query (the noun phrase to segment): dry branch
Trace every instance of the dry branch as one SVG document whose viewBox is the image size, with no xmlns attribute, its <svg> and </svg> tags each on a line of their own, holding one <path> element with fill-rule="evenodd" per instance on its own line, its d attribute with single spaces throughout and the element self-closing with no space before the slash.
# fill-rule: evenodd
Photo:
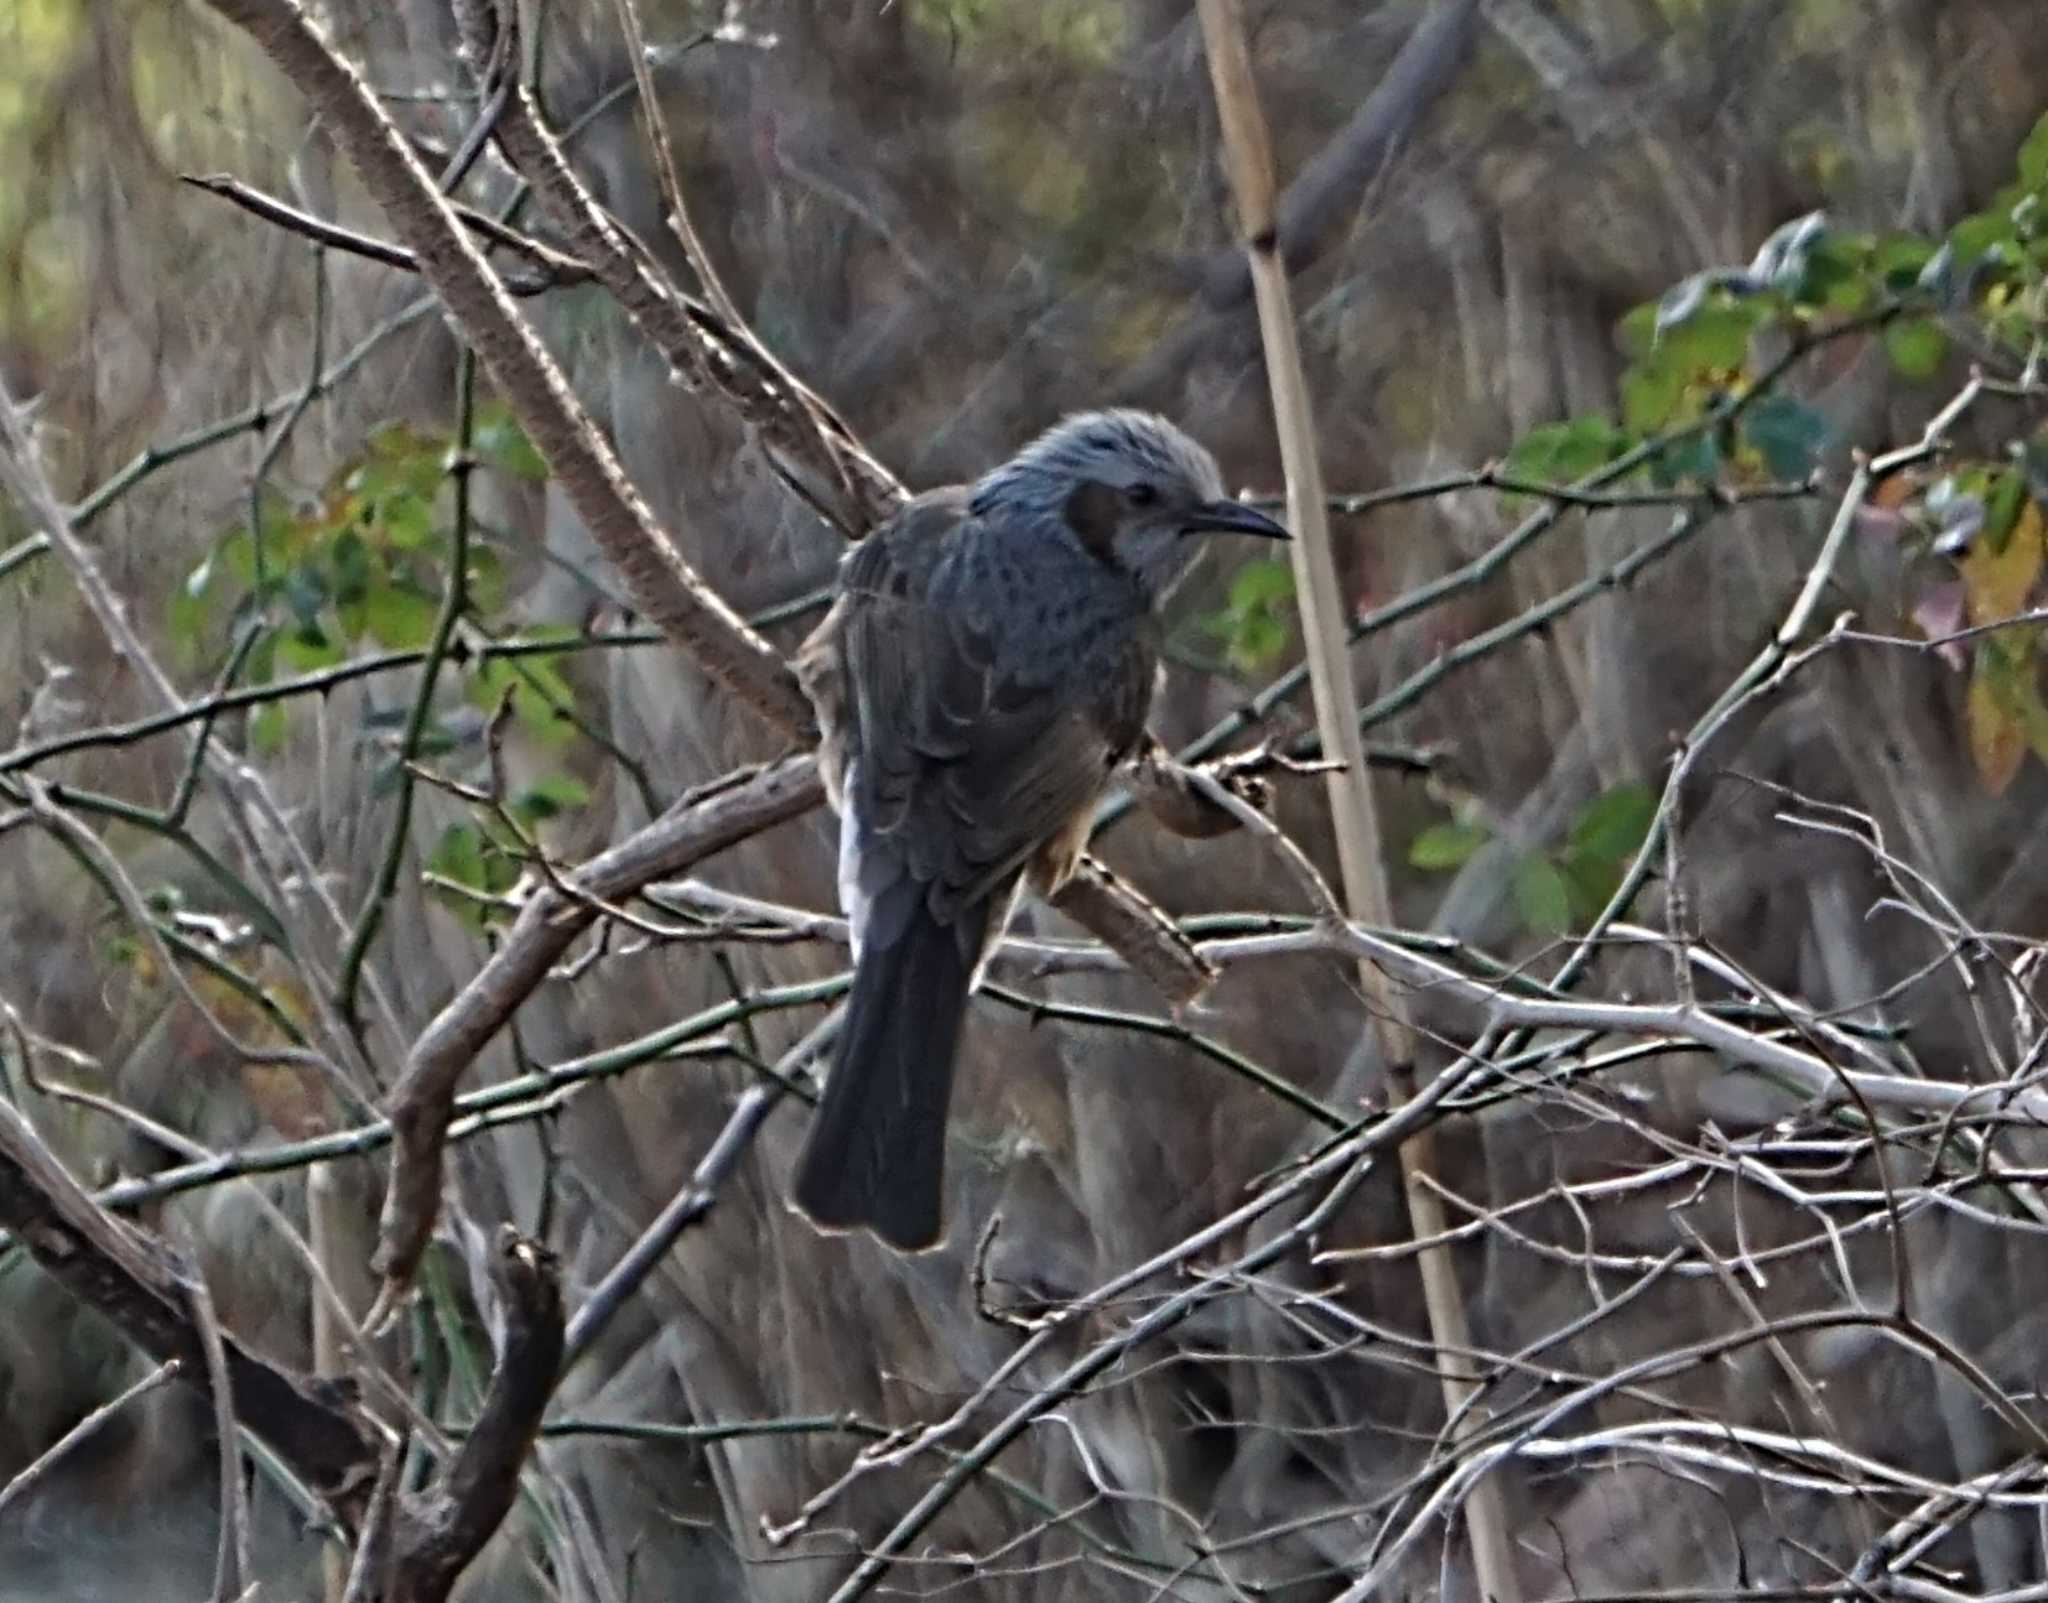
<svg viewBox="0 0 2048 1603">
<path fill-rule="evenodd" d="M 230 174 L 182 174 L 182 182 L 228 201 L 258 218 L 322 246 L 407 272 L 418 272 L 417 258 L 408 250 L 336 225 L 268 194 Z M 506 282 L 509 292 L 521 298 L 588 282 L 594 277 L 586 265 L 472 208 L 458 205 L 454 210 L 464 223 L 493 243 L 510 246 L 533 263 L 536 270 L 531 276 Z"/>
<path fill-rule="evenodd" d="M 108 1214 L 91 1200 L 12 1105 L 0 1100 L 0 1222 L 44 1269 L 159 1362 L 178 1361 L 181 1381 L 211 1392 L 206 1346 L 191 1309 L 189 1272 L 167 1245 Z M 373 1425 L 310 1379 L 273 1365 L 222 1332 L 224 1365 L 241 1423 L 261 1439 L 350 1526 L 357 1524 L 376 1472 L 381 1438 Z"/>
<path fill-rule="evenodd" d="M 0 1486 L 0 1513 L 25 1496 L 67 1455 L 91 1436 L 128 1405 L 178 1377 L 182 1366 L 180 1360 L 172 1359 L 159 1364 L 145 1376 L 106 1403 L 94 1409 L 34 1460 Z"/>
<path fill-rule="evenodd" d="M 1452 84 L 1478 29 L 1480 0 L 1454 0 L 1428 9 L 1358 109 L 1294 179 L 1272 209 L 1276 249 L 1288 273 L 1298 272 L 1315 261 L 1343 224 L 1353 218 L 1360 191 Z M 1241 305 L 1254 291 L 1253 275 L 1244 253 L 1234 246 L 1216 252 L 1203 273 L 1203 298 L 1219 310 Z"/>
<path fill-rule="evenodd" d="M 601 855 L 567 880 L 565 889 L 547 888 L 534 895 L 485 967 L 441 1012 L 416 1041 L 390 1104 L 397 1149 L 386 1197 L 376 1267 L 387 1283 L 373 1327 L 411 1278 L 438 1212 L 444 1140 L 460 1075 L 573 941 L 598 916 L 598 904 L 619 900 L 655 878 L 676 873 L 774 824 L 799 816 L 821 802 L 823 790 L 814 759 L 806 754 L 732 777 L 684 797 L 648 827 Z"/>
<path fill-rule="evenodd" d="M 558 1267 L 548 1249 L 506 1228 L 500 1232 L 494 1274 L 504 1302 L 504 1335 L 480 1415 L 437 1490 L 407 1503 L 395 1534 L 391 1582 L 384 1603 L 438 1603 L 505 1518 L 517 1490 L 519 1476 L 560 1373 L 563 1354 L 564 1313 Z"/>
<path fill-rule="evenodd" d="M 1362 746 L 1360 710 L 1350 662 L 1346 607 L 1332 546 L 1313 412 L 1283 254 L 1288 221 L 1276 206 L 1273 162 L 1237 0 L 1201 0 L 1200 16 L 1257 306 L 1286 481 L 1293 563 L 1322 750 L 1338 761 L 1327 785 L 1346 902 L 1352 917 L 1386 927 L 1393 923 L 1378 815 Z M 1417 1256 L 1431 1336 L 1438 1349 L 1449 1436 L 1457 1444 L 1479 1424 L 1472 1406 L 1482 1387 L 1466 1356 L 1474 1344 L 1450 1248 L 1441 1244 Z M 1398 1106 L 1414 1093 L 1414 1046 L 1405 999 L 1383 969 L 1365 959 L 1358 970 L 1390 1099 Z M 1465 1509 L 1479 1593 L 1500 1603 L 1519 1597 L 1504 1508 L 1496 1479 L 1476 1483 Z M 1424 1128 L 1399 1153 L 1415 1235 L 1441 1237 L 1446 1223 L 1439 1199 L 1416 1181 L 1435 1177 L 1437 1163 L 1433 1132 Z M 1446 30 L 1471 23 L 1476 4 L 1443 6 L 1433 24 Z M 1233 800 L 1217 786 L 1214 800 Z"/>
<path fill-rule="evenodd" d="M 715 386 L 760 435 L 771 462 L 795 490 L 849 535 L 863 533 L 903 499 L 903 490 L 828 406 L 777 362 L 720 295 L 699 317 L 654 261 L 603 209 L 571 170 L 559 143 L 546 128 L 528 85 L 510 82 L 493 132 L 513 166 L 532 184 L 537 197 L 572 248 L 679 377 Z M 491 62 L 516 58 L 518 50 L 497 48 L 507 13 L 487 0 L 457 0 L 453 7 L 469 59 L 483 77 Z M 493 92 L 497 86 L 480 83 L 480 91 Z"/>
<path fill-rule="evenodd" d="M 620 574 L 637 609 L 680 646 L 703 671 L 786 734 L 809 728 L 810 711 L 796 683 L 770 647 L 691 569 L 625 476 L 611 450 L 444 196 L 352 66 L 332 49 L 296 0 L 212 0 L 216 10 L 251 34 L 304 96 L 359 174 L 542 455 L 592 537 Z"/>
</svg>

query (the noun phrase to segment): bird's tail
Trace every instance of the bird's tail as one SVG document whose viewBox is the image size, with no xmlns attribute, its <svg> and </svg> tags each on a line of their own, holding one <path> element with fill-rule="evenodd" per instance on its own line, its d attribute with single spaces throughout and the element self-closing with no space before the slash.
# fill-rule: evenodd
<svg viewBox="0 0 2048 1603">
<path fill-rule="evenodd" d="M 831 1229 L 865 1228 L 905 1252 L 927 1248 L 939 1241 L 946 1126 L 958 1037 L 990 913 L 986 902 L 963 910 L 950 925 L 935 920 L 921 897 L 893 941 L 866 943 L 860 957 L 831 1069 L 795 1171 L 794 1201 L 816 1224 Z"/>
</svg>

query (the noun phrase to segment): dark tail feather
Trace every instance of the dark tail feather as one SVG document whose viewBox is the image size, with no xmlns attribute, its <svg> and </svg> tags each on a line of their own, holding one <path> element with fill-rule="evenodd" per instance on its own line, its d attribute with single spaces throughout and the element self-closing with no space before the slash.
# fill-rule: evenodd
<svg viewBox="0 0 2048 1603">
<path fill-rule="evenodd" d="M 958 1037 L 987 919 L 987 907 L 968 909 L 950 926 L 934 920 L 921 901 L 893 942 L 868 944 L 860 959 L 827 1081 L 796 1168 L 793 1193 L 797 1205 L 819 1226 L 836 1229 L 866 1228 L 899 1250 L 918 1251 L 939 1241 L 946 1126 Z"/>
</svg>

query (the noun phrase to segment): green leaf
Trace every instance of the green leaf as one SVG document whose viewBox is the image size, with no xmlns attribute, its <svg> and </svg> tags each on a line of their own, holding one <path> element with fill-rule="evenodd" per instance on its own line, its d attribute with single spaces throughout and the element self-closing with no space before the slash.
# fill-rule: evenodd
<svg viewBox="0 0 2048 1603">
<path fill-rule="evenodd" d="M 1229 639 L 1226 655 L 1232 667 L 1243 672 L 1256 672 L 1274 662 L 1286 649 L 1290 636 L 1286 624 L 1269 614 L 1259 613 L 1238 619 Z"/>
<path fill-rule="evenodd" d="M 504 561 L 497 551 L 473 536 L 469 546 L 466 580 L 467 599 L 475 613 L 481 616 L 492 616 L 504 606 L 506 597 L 506 574 Z"/>
<path fill-rule="evenodd" d="M 547 464 L 525 434 L 507 406 L 501 402 L 489 402 L 479 407 L 472 435 L 475 452 L 479 459 L 491 466 L 520 478 L 541 482 L 549 476 Z"/>
<path fill-rule="evenodd" d="M 398 495 L 377 502 L 375 524 L 391 546 L 399 550 L 419 550 L 430 544 L 435 536 L 432 496 Z"/>
<path fill-rule="evenodd" d="M 2011 222 L 2007 215 L 1988 211 L 1967 217 L 1951 228 L 1948 238 L 1958 268 L 1969 268 L 1995 250 L 2017 247 Z"/>
<path fill-rule="evenodd" d="M 1934 241 L 1913 235 L 1896 235 L 1887 237 L 1877 245 L 1873 255 L 1873 265 L 1887 288 L 1901 290 L 1913 287 L 1938 248 Z"/>
<path fill-rule="evenodd" d="M 1626 371 L 1622 381 L 1622 418 L 1627 427 L 1642 433 L 1651 433 L 1666 427 L 1672 420 L 1683 395 L 1685 375 L 1673 364 L 1652 359 Z"/>
<path fill-rule="evenodd" d="M 365 461 L 354 477 L 353 487 L 372 498 L 395 494 L 429 494 L 437 487 L 445 472 L 446 439 L 438 435 L 424 433 L 401 421 L 383 424 L 367 435 Z"/>
<path fill-rule="evenodd" d="M 245 595 L 253 584 L 255 570 L 253 542 L 246 522 L 238 522 L 225 528 L 216 538 L 208 554 L 167 598 L 166 626 L 173 643 L 190 658 L 202 653 L 212 628 L 231 614 L 236 600 Z M 283 503 L 278 498 L 267 498 L 263 507 L 267 525 L 266 552 L 272 557 L 271 574 L 275 579 L 279 540 L 271 537 L 282 527 Z"/>
<path fill-rule="evenodd" d="M 1874 291 L 1871 276 L 1873 245 L 1869 236 L 1827 233 L 1814 243 L 1807 256 L 1804 274 L 1793 294 L 1797 304 L 1821 307 L 1840 312 L 1853 312 L 1868 304 Z"/>
<path fill-rule="evenodd" d="M 1416 836 L 1409 849 L 1408 860 L 1411 866 L 1427 871 L 1444 871 L 1459 868 L 1492 839 L 1490 831 L 1479 825 L 1454 822 L 1442 822 L 1430 826 Z"/>
<path fill-rule="evenodd" d="M 1202 619 L 1200 626 L 1223 642 L 1225 659 L 1235 671 L 1250 673 L 1262 669 L 1284 653 L 1292 636 L 1294 583 L 1291 565 L 1284 560 L 1258 559 L 1246 563 L 1233 576 L 1223 609 Z"/>
<path fill-rule="evenodd" d="M 1623 351 L 1633 360 L 1639 361 L 1648 357 L 1656 345 L 1658 304 L 1653 301 L 1636 306 L 1623 316 L 1616 328 L 1617 339 Z"/>
<path fill-rule="evenodd" d="M 303 629 L 316 630 L 320 614 L 328 598 L 325 576 L 314 562 L 302 562 L 290 570 L 283 580 L 283 595 L 294 617 Z"/>
<path fill-rule="evenodd" d="M 250 650 L 243 669 L 244 682 L 254 685 L 266 685 L 275 678 L 278 649 L 278 632 L 274 629 L 267 629 Z"/>
<path fill-rule="evenodd" d="M 1566 857 L 1558 866 L 1567 886 L 1575 927 L 1590 923 L 1607 906 L 1621 882 L 1622 865 L 1575 855 Z"/>
<path fill-rule="evenodd" d="M 531 687 L 544 711 L 552 706 L 573 707 L 575 699 L 574 691 L 562 674 L 557 657 L 536 655 L 523 659 L 524 673 L 520 676 L 522 684 Z"/>
<path fill-rule="evenodd" d="M 564 774 L 547 775 L 513 799 L 510 807 L 515 815 L 528 822 L 536 822 L 553 818 L 587 804 L 591 796 L 587 787 L 571 776 Z"/>
<path fill-rule="evenodd" d="M 1574 419 L 1562 441 L 1553 464 L 1554 471 L 1563 479 L 1576 480 L 1604 466 L 1635 443 L 1630 435 L 1604 416 L 1590 415 Z"/>
<path fill-rule="evenodd" d="M 1986 488 L 1985 499 L 1986 514 L 1982 534 L 1991 549 L 2003 551 L 2016 522 L 2026 494 L 2026 484 L 2023 474 L 2017 470 L 1997 474 Z"/>
<path fill-rule="evenodd" d="M 483 889 L 487 878 L 479 833 L 471 824 L 454 824 L 445 829 L 428 857 L 425 866 L 429 871 L 462 885 L 477 889 Z"/>
<path fill-rule="evenodd" d="M 1294 580 L 1290 562 L 1276 559 L 1255 559 L 1244 564 L 1232 578 L 1227 603 L 1232 612 L 1242 614 L 1269 609 L 1277 602 L 1291 601 L 1294 594 Z"/>
<path fill-rule="evenodd" d="M 340 643 L 330 638 L 318 624 L 284 631 L 277 643 L 277 661 L 288 671 L 296 674 L 314 672 L 337 665 L 344 660 L 345 653 Z"/>
<path fill-rule="evenodd" d="M 1562 446 L 1569 424 L 1560 422 L 1542 425 L 1533 430 L 1514 445 L 1503 462 L 1503 468 L 1510 476 L 1528 479 L 1548 478 L 1550 466 Z"/>
<path fill-rule="evenodd" d="M 261 756 L 274 755 L 283 745 L 288 734 L 288 716 L 285 704 L 280 701 L 265 704 L 250 716 L 248 723 L 247 741 L 251 753 Z"/>
<path fill-rule="evenodd" d="M 2048 186 L 2048 114 L 2044 114 L 2037 122 L 2020 149 L 2018 156 L 2018 170 L 2021 184 L 2037 191 Z"/>
<path fill-rule="evenodd" d="M 259 496 L 257 514 L 264 543 L 266 566 L 273 577 L 302 547 L 310 530 L 298 517 L 295 506 L 279 490 L 266 486 Z M 223 544 L 230 554 L 231 568 L 236 578 L 246 585 L 254 580 L 254 539 L 245 519 L 224 538 Z"/>
<path fill-rule="evenodd" d="M 1811 470 L 1831 432 L 1826 420 L 1817 410 L 1786 394 L 1771 394 L 1760 399 L 1744 413 L 1743 435 L 1763 458 L 1771 474 L 1782 481 L 1803 480 Z"/>
<path fill-rule="evenodd" d="M 199 655 L 219 604 L 218 592 L 221 587 L 214 558 L 210 556 L 191 571 L 184 582 L 174 588 L 167 603 L 166 626 L 173 645 L 188 659 Z"/>
<path fill-rule="evenodd" d="M 1541 853 L 1522 858 L 1515 871 L 1513 886 L 1516 904 L 1526 925 L 1533 931 L 1553 935 L 1567 934 L 1571 927 L 1571 904 L 1569 888 L 1557 865 Z"/>
<path fill-rule="evenodd" d="M 408 650 L 424 647 L 432 637 L 439 608 L 437 602 L 409 586 L 382 582 L 373 584 L 364 602 L 363 621 L 369 634 L 389 650 Z"/>
<path fill-rule="evenodd" d="M 489 659 L 477 663 L 467 691 L 472 704 L 494 712 L 509 689 L 514 715 L 523 730 L 541 743 L 554 747 L 572 738 L 575 729 L 564 714 L 575 706 L 574 692 L 558 670 L 552 657 L 537 656 L 524 659 L 518 666 L 504 659 Z"/>
<path fill-rule="evenodd" d="M 347 478 L 347 486 L 362 502 L 364 523 L 381 542 L 402 550 L 419 549 L 433 538 L 433 507 L 445 478 L 446 440 L 418 432 L 403 423 L 388 424 L 369 435 L 364 462 Z"/>
<path fill-rule="evenodd" d="M 1571 854 L 1604 863 L 1618 863 L 1632 857 L 1646 837 L 1656 812 L 1658 797 L 1650 787 L 1637 781 L 1614 786 L 1588 804 L 1573 827 L 1570 839 Z"/>
<path fill-rule="evenodd" d="M 371 582 L 370 551 L 358 532 L 353 529 L 344 529 L 333 541 L 329 549 L 329 559 L 333 572 L 332 589 L 336 603 L 343 606 L 360 605 L 366 598 Z"/>
<path fill-rule="evenodd" d="M 1649 465 L 1652 480 L 1661 487 L 1668 487 L 1684 480 L 1703 482 L 1713 479 L 1720 465 L 1720 447 L 1713 433 L 1700 432 L 1672 443 L 1652 457 Z"/>
<path fill-rule="evenodd" d="M 1702 308 L 1683 322 L 1666 328 L 1660 339 L 1660 350 L 1666 360 L 1696 371 L 1727 372 L 1745 367 L 1751 334 L 1769 311 L 1759 303 L 1746 301 Z"/>
<path fill-rule="evenodd" d="M 445 829 L 424 863 L 427 871 L 462 886 L 488 894 L 500 894 L 516 882 L 516 869 L 494 850 L 488 852 L 482 834 L 471 824 L 454 824 Z M 470 928 L 481 931 L 489 925 L 498 910 L 435 885 L 436 898 Z"/>
<path fill-rule="evenodd" d="M 1903 377 L 1914 380 L 1924 380 L 1934 375 L 1947 355 L 1949 339 L 1931 319 L 1898 320 L 1884 330 L 1884 345 L 1896 371 Z"/>
</svg>

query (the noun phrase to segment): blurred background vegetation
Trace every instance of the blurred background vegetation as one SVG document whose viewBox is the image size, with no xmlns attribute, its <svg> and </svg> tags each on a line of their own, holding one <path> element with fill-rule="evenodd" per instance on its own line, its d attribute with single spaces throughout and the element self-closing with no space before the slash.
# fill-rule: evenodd
<svg viewBox="0 0 2048 1603">
<path fill-rule="evenodd" d="M 1797 589 L 1835 503 L 1789 491 L 1918 434 L 1974 362 L 2021 364 L 2042 320 L 2037 271 L 2002 292 L 1995 239 L 2034 240 L 2014 206 L 2048 182 L 2048 36 L 2037 0 L 1301 0 L 1249 5 L 1330 484 L 1361 493 L 1501 461 L 1513 477 L 1570 481 L 1727 402 L 1807 331 L 1910 299 L 1908 313 L 1815 348 L 1734 425 L 1664 453 L 1630 484 L 1788 491 L 1721 508 L 1623 587 L 1432 682 L 1369 731 L 1428 760 L 1381 780 L 1402 923 L 1525 960 L 1593 916 L 1642 838 L 1672 743 L 1769 636 Z M 0 366 L 114 588 L 185 690 L 271 683 L 426 643 L 450 577 L 448 449 L 466 436 L 479 454 L 467 627 L 536 650 L 450 664 L 419 755 L 466 783 L 488 769 L 485 722 L 509 694 L 511 812 L 562 858 L 581 858 L 695 784 L 774 747 L 634 623 L 533 450 L 485 388 L 467 405 L 454 344 L 414 280 L 271 228 L 179 178 L 223 171 L 368 234 L 384 224 L 287 85 L 205 7 L 116 0 L 17 0 L 0 11 Z M 1193 10 L 1175 0 L 644 0 L 665 112 L 697 228 L 757 333 L 915 487 L 973 474 L 1066 410 L 1111 401 L 1161 409 L 1214 446 L 1234 487 L 1279 491 L 1263 374 Z M 563 1389 L 561 1416 L 703 1424 L 853 1412 L 883 1424 L 936 1416 L 1010 1347 L 967 1289 L 976 1232 L 1001 1208 L 987 1272 L 1020 1305 L 1076 1295 L 1176 1240 L 1317 1138 L 1298 1113 L 1158 1036 L 1033 1020 L 991 1001 L 971 1024 L 947 1253 L 913 1261 L 813 1234 L 781 1204 L 803 1113 L 784 1109 L 714 1210 Z M 1984 1053 L 1982 1006 L 1909 920 L 1866 916 L 1884 888 L 1866 852 L 1787 829 L 1763 780 L 1860 809 L 1981 928 L 2039 935 L 2048 919 L 2048 733 L 2030 643 L 1960 653 L 1838 655 L 1738 720 L 1685 819 L 1692 920 L 1760 980 L 1821 1008 L 1910 1030 L 1916 1057 L 1960 1078 Z M 1068 1521 L 987 1482 L 948 1517 L 946 1551 L 1008 1554 L 979 1569 L 913 1565 L 902 1585 L 996 1597 L 1223 1596 L 1213 1575 L 1164 1578 L 1129 1559 L 1242 1540 L 1243 1575 L 1287 1600 L 1331 1596 L 1370 1524 L 1358 1511 L 1417 1466 L 1441 1420 L 1435 1380 L 1395 1348 L 1308 1363 L 1281 1315 L 1251 1296 L 1192 1323 L 1003 1461 Z M 351 1121 L 316 1076 L 227 1052 L 89 873 L 38 831 L 0 838 L 0 996 L 22 1020 L 5 1083 L 89 1182 L 161 1168 L 179 1154 L 133 1122 L 34 1095 L 26 1067 L 112 1097 L 213 1150 L 299 1137 Z M 848 1541 L 767 1550 L 759 1534 L 845 1466 L 855 1437 L 794 1431 L 720 1443 L 551 1438 L 547 1506 L 524 1508 L 474 1596 L 818 1597 Z M 462 1215 L 410 1341 L 434 1412 L 468 1418 L 489 1345 L 464 1282 L 467 1221 L 543 1224 L 586 1287 L 692 1168 L 749 1070 L 738 1061 L 655 1064 L 462 1150 Z M 673 385 L 595 288 L 525 303 L 692 561 L 744 612 L 783 608 L 828 581 L 839 543 L 783 491 L 735 421 Z M 1665 1474 L 1619 1456 L 1511 1484 L 1529 1596 L 1825 1578 L 1802 1548 L 1851 1552 L 1888 1506 Z M 213 1563 L 212 1451 L 198 1404 L 158 1392 L 0 1526 L 0 1600 L 200 1594 Z M 1935 633 L 2026 605 L 2043 561 L 2039 395 L 1964 422 L 1955 470 L 1903 485 L 1861 519 L 1823 610 Z M 1579 1094 L 1505 1102 L 1446 1127 L 1446 1183 L 1494 1207 L 1658 1159 L 1658 1143 L 1796 1118 L 1799 1098 L 1703 1058 L 1669 1055 Z M 220 720 L 275 787 L 306 855 L 279 902 L 361 907 L 392 837 L 413 660 Z M 390 1060 L 480 962 L 516 867 L 462 799 L 423 786 L 365 982 Z M 0 513 L 0 761 L 155 707 L 11 504 Z M 535 996 L 481 1077 L 576 1057 L 762 986 L 834 972 L 829 952 L 625 941 L 600 964 Z M 279 1040 L 310 1017 L 309 978 L 183 839 L 103 806 L 90 820 L 194 958 L 194 985 L 246 1039 Z M 1853 1331 L 1802 1347 L 1848 1446 L 1943 1481 L 2013 1459 L 2013 1432 L 1913 1356 Z M 1356 661 L 1364 701 L 1664 535 L 1670 506 L 1576 509 L 1493 578 L 1372 636 Z M 14 1255 L 0 1265 L 0 1481 L 140 1369 L 118 1338 Z M 544 99 L 583 171 L 646 242 L 668 248 L 613 7 L 549 0 L 532 7 Z M 305 1274 L 257 1196 L 306 1225 L 305 1176 L 291 1173 L 151 1204 L 144 1217 L 195 1244 L 226 1323 L 292 1364 L 313 1361 Z M 1286 573 L 1240 555 L 1206 571 L 1185 596 L 1158 731 L 1188 742 L 1298 660 Z M 1229 974 L 1198 1025 L 1335 1108 L 1378 1094 L 1358 996 L 1338 963 Z M 1911 1227 L 1945 1332 L 2014 1393 L 2037 1387 L 2048 1267 L 2037 1237 L 1933 1209 Z M 1361 615 L 1482 555 L 1537 501 L 1478 487 L 1338 515 L 1344 577 Z M 423 149 L 446 157 L 475 112 L 442 5 L 333 0 L 331 32 Z M 1136 814 L 1104 835 L 1103 855 L 1177 915 L 1296 905 L 1255 842 L 1177 842 Z M 1483 1231 L 1461 1258 L 1480 1344 L 1504 1352 L 1571 1321 L 1623 1282 Z M 1543 1360 L 1594 1373 L 1738 1320 L 1712 1276 L 1664 1282 Z M 81 744 L 10 770 L 150 809 L 181 795 L 186 741 Z M 721 859 L 719 884 L 816 909 L 833 905 L 827 821 L 814 816 Z M 1671 1407 L 1781 1429 L 1795 1388 L 1762 1350 L 1664 1388 Z M 2031 1514 L 1987 1513 L 1940 1553 L 1984 1591 L 2038 1579 L 2048 1555 Z M 328 1171 L 342 1293 L 361 1308 L 379 1176 L 366 1160 Z M 1424 1335 L 1410 1261 L 1347 1265 L 1343 1302 L 1379 1330 Z M 317 1589 L 317 1546 L 283 1499 L 258 1495 L 265 1570 L 284 1597 Z M 1797 1211 L 1719 1185 L 1691 1199 L 1700 1231 L 1790 1242 Z M 1600 1250 L 1647 1263 L 1679 1242 L 1662 1192 L 1603 1209 Z M 870 1535 L 915 1493 L 910 1470 L 864 1481 L 828 1521 Z M 1342 1220 L 1340 1245 L 1400 1239 L 1399 1188 L 1378 1174 Z M 1753 1291 L 1768 1312 L 1819 1299 L 1833 1267 L 1803 1256 Z M 1041 989 L 1074 1003 L 1160 1013 L 1142 987 L 1077 977 Z M 817 1016 L 790 1008 L 749 1025 L 742 1055 L 772 1058 Z M 1517 1215 L 1520 1230 L 1582 1250 L 1574 1214 L 1557 1200 Z M 1662 958 L 1600 971 L 1612 994 L 1669 984 Z M 1303 786 L 1281 818 L 1321 852 L 1318 795 Z M 1408 1595 L 1470 1595 L 1427 1554 Z M 231 849 L 204 794 L 186 839 Z M 466 195 L 500 207 L 513 181 L 487 164 Z M 1877 1285 L 1889 1260 L 1867 1233 L 1845 1250 Z M 1311 728 L 1306 703 L 1281 702 L 1268 732 Z M 808 624 L 794 607 L 767 628 L 786 650 Z"/>
</svg>

